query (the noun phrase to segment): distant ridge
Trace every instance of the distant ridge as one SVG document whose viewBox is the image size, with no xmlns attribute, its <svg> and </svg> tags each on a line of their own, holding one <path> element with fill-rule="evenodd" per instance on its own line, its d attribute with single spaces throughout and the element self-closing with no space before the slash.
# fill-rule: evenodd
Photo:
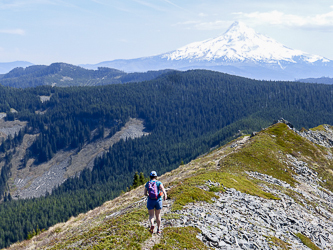
<svg viewBox="0 0 333 250">
<path fill-rule="evenodd" d="M 301 82 L 312 83 L 329 84 L 333 84 L 333 78 L 327 77 L 322 77 L 318 78 L 314 78 L 298 79 L 297 81 Z"/>
<path fill-rule="evenodd" d="M 1 62 L 0 65 L 0 74 L 4 74 L 7 73 L 13 69 L 17 67 L 26 67 L 31 66 L 34 64 L 26 61 L 15 61 L 13 62 Z"/>
<path fill-rule="evenodd" d="M 45 85 L 61 87 L 78 86 L 92 86 L 130 82 L 138 82 L 150 80 L 155 78 L 170 71 L 171 70 L 164 70 L 133 73 L 127 73 L 116 69 L 100 67 L 96 70 L 90 70 L 74 65 L 63 63 L 54 63 L 48 66 L 44 65 L 35 65 L 24 68 L 22 67 L 16 67 L 9 72 L 0 76 L 0 84 L 4 86 L 16 87 L 20 88 L 33 87 Z"/>
<path fill-rule="evenodd" d="M 234 22 L 224 34 L 215 38 L 189 44 L 173 51 L 159 55 L 126 60 L 119 60 L 107 61 L 96 64 L 85 64 L 80 66 L 90 69 L 96 69 L 99 67 L 110 67 L 129 72 L 165 69 L 165 68 L 181 70 L 194 69 L 207 69 L 256 79 L 279 80 L 293 80 L 303 78 L 329 76 L 333 76 L 333 62 L 327 58 L 317 55 L 313 55 L 302 51 L 289 48 L 269 37 L 258 33 L 241 22 Z"/>
</svg>

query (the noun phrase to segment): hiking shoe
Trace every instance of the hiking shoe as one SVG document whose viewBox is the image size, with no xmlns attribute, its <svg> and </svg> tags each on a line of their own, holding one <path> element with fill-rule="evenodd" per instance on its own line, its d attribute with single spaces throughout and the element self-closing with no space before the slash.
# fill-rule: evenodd
<svg viewBox="0 0 333 250">
<path fill-rule="evenodd" d="M 158 228 L 157 234 L 161 234 L 161 230 L 159 229 Z"/>
<path fill-rule="evenodd" d="M 149 231 L 151 232 L 149 233 L 153 233 L 154 229 L 154 226 L 151 226 Z"/>
</svg>

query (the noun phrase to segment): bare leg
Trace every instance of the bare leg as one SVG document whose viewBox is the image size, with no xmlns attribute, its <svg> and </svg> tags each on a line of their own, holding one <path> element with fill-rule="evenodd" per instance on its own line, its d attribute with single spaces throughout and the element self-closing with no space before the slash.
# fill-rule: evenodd
<svg viewBox="0 0 333 250">
<path fill-rule="evenodd" d="M 152 226 L 154 225 L 154 216 L 155 218 L 154 213 L 154 209 L 150 209 L 152 210 L 148 210 L 149 214 L 149 219 L 151 227 Z"/>
<path fill-rule="evenodd" d="M 158 230 L 160 229 L 161 219 L 161 213 L 160 215 L 161 210 L 156 210 L 155 208 L 155 213 L 156 219 Z"/>
</svg>

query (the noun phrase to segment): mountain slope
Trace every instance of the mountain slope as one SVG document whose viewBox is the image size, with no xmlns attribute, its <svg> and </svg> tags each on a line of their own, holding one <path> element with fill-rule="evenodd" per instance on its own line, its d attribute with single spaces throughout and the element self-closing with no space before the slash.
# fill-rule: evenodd
<svg viewBox="0 0 333 250">
<path fill-rule="evenodd" d="M 38 65 L 30 66 L 25 68 L 21 67 L 17 67 L 6 74 L 0 76 L 0 84 L 4 86 L 16 87 L 20 88 L 33 87 L 45 85 L 61 87 L 78 86 L 93 86 L 131 82 L 138 82 L 150 80 L 155 78 L 170 71 L 170 70 L 151 71 L 143 73 L 126 73 L 122 71 L 114 69 L 100 67 L 96 70 L 88 70 L 78 66 L 64 63 L 54 63 L 48 66 L 44 65 Z"/>
<path fill-rule="evenodd" d="M 328 144 L 323 138 L 333 138 L 333 130 L 331 126 L 326 125 L 307 131 L 300 132 L 291 128 L 289 123 L 282 121 L 251 136 L 243 136 L 193 161 L 159 177 L 167 188 L 170 200 L 166 201 L 163 210 L 163 235 L 148 234 L 148 216 L 145 206 L 145 200 L 142 196 L 142 186 L 102 205 L 86 214 L 82 214 L 62 224 L 58 224 L 28 241 L 24 241 L 13 245 L 9 249 L 70 249 L 74 248 L 87 249 L 124 249 L 212 249 L 230 248 L 279 249 L 306 249 L 306 245 L 312 249 L 332 249 L 333 239 L 333 227 L 331 220 L 333 213 L 333 204 L 332 143 Z M 313 138 L 317 138 L 316 142 L 327 146 L 325 147 L 312 142 Z"/>
<path fill-rule="evenodd" d="M 241 22 L 235 22 L 223 35 L 215 38 L 189 44 L 174 51 L 155 56 L 126 60 L 117 60 L 106 62 L 102 62 L 95 65 L 81 65 L 87 68 L 108 67 L 120 69 L 127 72 L 140 71 L 155 70 L 167 68 L 184 70 L 189 69 L 208 69 L 236 75 L 258 79 L 279 80 L 293 80 L 296 78 L 332 76 L 332 72 L 333 62 L 324 57 L 303 52 L 302 51 L 289 48 L 271 38 L 258 33 Z"/>
<path fill-rule="evenodd" d="M 46 192 L 52 193 L 52 190 L 60 185 L 67 179 L 77 175 L 85 169 L 92 169 L 94 165 L 94 161 L 108 151 L 110 147 L 122 140 L 139 138 L 149 134 L 144 131 L 143 121 L 136 119 L 130 119 L 127 123 L 122 126 L 121 130 L 113 135 L 110 129 L 106 128 L 103 137 L 99 139 L 83 145 L 81 149 L 76 148 L 72 149 L 62 150 L 55 154 L 53 158 L 46 162 L 38 165 L 33 165 L 32 159 L 28 162 L 27 167 L 22 168 L 21 164 L 28 149 L 37 136 L 25 135 L 21 146 L 17 147 L 9 164 L 12 164 L 11 173 L 11 179 L 8 183 L 9 190 L 12 190 L 11 195 L 13 199 L 25 199 L 44 196 Z M 0 120 L 0 132 L 2 129 L 1 118 Z"/>
</svg>

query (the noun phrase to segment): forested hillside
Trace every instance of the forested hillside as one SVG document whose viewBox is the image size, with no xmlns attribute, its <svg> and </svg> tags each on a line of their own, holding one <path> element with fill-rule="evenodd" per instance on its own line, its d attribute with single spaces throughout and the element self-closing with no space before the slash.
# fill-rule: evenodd
<svg viewBox="0 0 333 250">
<path fill-rule="evenodd" d="M 78 66 L 64 63 L 54 63 L 48 66 L 44 65 L 35 65 L 24 68 L 22 67 L 15 68 L 6 74 L 0 75 L 0 85 L 21 88 L 33 87 L 46 85 L 62 87 L 77 86 L 93 86 L 119 83 L 134 82 L 139 82 L 153 79 L 161 75 L 170 71 L 170 70 L 149 71 L 144 73 L 128 73 L 115 69 L 101 67 L 96 70 L 88 70 Z"/>
<path fill-rule="evenodd" d="M 28 122 L 26 128 L 14 138 L 9 138 L 0 145 L 3 155 L 0 183 L 2 195 L 6 201 L 0 205 L 0 247 L 6 246 L 13 242 L 26 238 L 32 230 L 47 228 L 57 222 L 64 221 L 71 217 L 101 204 L 107 200 L 115 197 L 132 184 L 134 172 L 143 172 L 146 176 L 153 168 L 161 174 L 176 168 L 183 162 L 186 163 L 216 146 L 223 144 L 235 135 L 257 131 L 281 117 L 290 121 L 297 127 L 314 127 L 323 123 L 333 124 L 333 86 L 291 82 L 277 82 L 257 81 L 209 71 L 196 70 L 184 72 L 170 72 L 153 80 L 139 83 L 114 84 L 105 86 L 60 88 L 45 86 L 35 88 L 17 89 L 0 86 L 0 112 L 7 112 L 7 119 L 17 119 Z M 84 170 L 79 177 L 69 179 L 45 197 L 23 200 L 13 200 L 6 187 L 6 183 L 10 177 L 10 166 L 6 162 L 24 134 L 36 134 L 37 138 L 28 151 L 21 167 L 24 168 L 29 160 L 34 159 L 36 165 L 52 158 L 55 153 L 62 149 L 78 148 L 99 138 L 105 128 L 111 129 L 111 135 L 117 132 L 130 117 L 143 119 L 147 130 L 150 134 L 141 138 L 119 142 L 100 158 L 96 160 L 92 170 Z M 39 96 L 51 96 L 49 101 L 41 102 Z M 13 107 L 18 113 L 9 112 Z M 92 130 L 95 136 L 91 138 Z"/>
</svg>

